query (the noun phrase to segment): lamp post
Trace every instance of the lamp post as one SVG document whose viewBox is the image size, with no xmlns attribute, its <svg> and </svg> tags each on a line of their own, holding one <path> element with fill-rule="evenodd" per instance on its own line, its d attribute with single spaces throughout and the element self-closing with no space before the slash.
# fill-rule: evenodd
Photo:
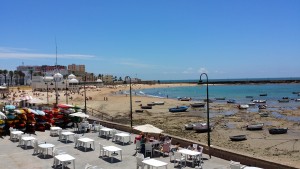
<svg viewBox="0 0 300 169">
<path fill-rule="evenodd" d="M 45 77 L 44 75 L 43 80 L 45 82 L 47 95 L 47 105 L 49 105 L 49 101 L 48 90 L 49 89 L 48 86 L 48 82 L 46 78 Z"/>
<path fill-rule="evenodd" d="M 200 78 L 199 83 L 203 83 L 202 82 L 201 78 L 203 74 L 204 75 L 206 76 L 206 86 L 207 84 L 206 92 L 207 96 L 206 94 L 207 109 L 207 126 L 208 130 L 207 135 L 208 151 L 210 150 L 210 130 L 209 115 L 209 99 L 208 84 L 208 75 L 206 73 L 202 73 L 200 76 Z M 210 153 L 209 151 L 209 156 L 211 157 Z"/>
<path fill-rule="evenodd" d="M 126 75 L 125 80 L 128 78 L 129 78 L 130 90 L 130 111 L 131 125 L 131 129 L 133 125 L 132 111 L 132 94 L 131 83 L 131 79 L 128 75 L 127 77 Z"/>
<path fill-rule="evenodd" d="M 86 90 L 85 86 L 86 80 L 86 76 L 85 74 L 84 87 L 84 101 L 85 105 L 84 103 L 85 115 L 87 113 L 86 100 Z"/>
<path fill-rule="evenodd" d="M 68 79 L 66 77 L 66 83 L 65 81 L 66 85 L 65 91 L 66 97 L 66 104 L 68 104 L 68 92 L 67 94 L 68 89 L 67 82 L 68 84 Z"/>
<path fill-rule="evenodd" d="M 55 87 L 56 99 L 56 103 L 55 101 L 57 107 L 58 101 L 58 91 L 57 82 L 60 82 L 63 76 L 59 73 L 55 73 L 57 74 L 54 74 L 53 78 L 55 83 Z"/>
</svg>

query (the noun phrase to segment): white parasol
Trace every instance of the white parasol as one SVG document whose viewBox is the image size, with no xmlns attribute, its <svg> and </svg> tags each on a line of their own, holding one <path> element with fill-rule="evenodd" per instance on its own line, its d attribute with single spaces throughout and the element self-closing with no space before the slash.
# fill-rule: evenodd
<svg viewBox="0 0 300 169">
<path fill-rule="evenodd" d="M 78 113 L 73 113 L 69 115 L 75 117 L 87 118 L 90 116 L 82 112 L 76 112 Z"/>
<path fill-rule="evenodd" d="M 146 124 L 144 125 L 134 126 L 133 129 L 138 130 L 145 133 L 161 133 L 164 131 L 150 124 Z"/>
<path fill-rule="evenodd" d="M 0 111 L 0 119 L 3 119 L 1 118 L 6 119 L 7 118 L 5 114 L 4 113 Z"/>
</svg>

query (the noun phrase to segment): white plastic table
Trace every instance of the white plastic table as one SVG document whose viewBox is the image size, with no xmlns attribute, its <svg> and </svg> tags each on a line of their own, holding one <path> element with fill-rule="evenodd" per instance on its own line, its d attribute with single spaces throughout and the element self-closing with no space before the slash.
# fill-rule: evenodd
<svg viewBox="0 0 300 169">
<path fill-rule="evenodd" d="M 25 133 L 21 131 L 11 131 L 11 135 L 12 135 L 11 139 L 14 140 L 14 139 L 18 139 L 18 135 Z"/>
<path fill-rule="evenodd" d="M 75 135 L 75 133 L 67 131 L 68 132 L 64 132 L 60 133 L 65 137 L 66 144 L 68 142 L 70 134 L 71 135 Z"/>
<path fill-rule="evenodd" d="M 25 148 L 26 149 L 27 149 L 27 145 L 29 141 L 31 143 L 32 140 L 35 140 L 35 138 L 31 136 L 26 136 L 28 137 L 22 137 L 22 141 L 24 142 Z"/>
<path fill-rule="evenodd" d="M 85 150 L 86 152 L 87 144 L 87 143 L 92 142 L 93 143 L 93 147 L 95 151 L 95 147 L 94 140 L 89 138 L 81 138 L 77 140 L 85 144 L 84 148 L 85 146 Z"/>
<path fill-rule="evenodd" d="M 64 168 L 64 163 L 66 162 L 73 161 L 73 168 L 75 169 L 75 158 L 71 156 L 68 154 L 60 154 L 62 155 L 58 155 L 53 158 L 55 158 L 59 161 L 62 162 L 62 169 Z M 55 169 L 57 164 L 58 163 L 55 163 Z"/>
<path fill-rule="evenodd" d="M 146 166 L 147 164 L 149 169 L 151 165 L 153 169 L 154 166 L 155 168 L 156 166 L 156 168 L 165 166 L 166 169 L 167 169 L 167 165 L 169 164 L 155 159 L 147 159 L 142 161 Z"/>
<path fill-rule="evenodd" d="M 50 127 L 50 136 L 55 135 L 53 134 L 58 135 L 58 131 L 63 129 L 60 127 Z"/>
<path fill-rule="evenodd" d="M 110 133 L 110 131 L 114 130 L 110 128 L 102 128 L 101 130 L 100 128 L 99 135 L 100 136 L 101 136 L 103 131 L 104 134 L 102 134 L 106 136 L 106 139 Z"/>
<path fill-rule="evenodd" d="M 40 144 L 39 145 L 38 144 L 39 148 L 46 150 L 48 156 L 48 149 L 51 148 L 52 148 L 52 157 L 53 155 L 53 149 L 55 145 L 48 143 L 43 143 L 45 144 Z M 44 154 L 44 159 L 46 155 L 47 154 Z"/>
<path fill-rule="evenodd" d="M 256 167 L 246 166 L 242 169 L 261 169 L 263 168 Z"/>
<path fill-rule="evenodd" d="M 122 149 L 114 146 L 106 146 L 104 147 L 103 148 L 103 149 L 109 152 L 115 152 L 119 151 L 120 152 L 121 160 L 122 162 Z M 111 164 L 113 161 L 113 159 L 111 155 Z"/>
<path fill-rule="evenodd" d="M 179 153 L 187 155 L 184 157 L 186 157 L 185 162 L 187 158 L 187 156 L 193 156 L 192 165 L 194 168 L 194 158 L 195 160 L 196 156 L 201 155 L 201 152 L 189 150 L 187 149 L 181 149 L 177 152 L 181 152 Z"/>
<path fill-rule="evenodd" d="M 128 133 L 118 133 L 114 135 L 116 136 L 115 137 L 118 139 L 115 139 L 121 142 L 123 142 L 123 146 L 125 142 L 125 138 L 128 138 L 129 144 L 131 141 L 131 135 Z"/>
</svg>

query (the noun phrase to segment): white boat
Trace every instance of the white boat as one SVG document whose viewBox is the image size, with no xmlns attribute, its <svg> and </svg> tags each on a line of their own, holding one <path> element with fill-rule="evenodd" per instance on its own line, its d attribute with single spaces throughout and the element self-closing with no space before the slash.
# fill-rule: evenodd
<svg viewBox="0 0 300 169">
<path fill-rule="evenodd" d="M 209 127 L 209 129 L 207 123 L 195 123 L 193 127 L 193 129 L 197 132 L 201 132 L 199 133 L 204 132 L 208 132 L 206 131 L 211 130 L 211 127 Z"/>
<path fill-rule="evenodd" d="M 266 100 L 252 100 L 253 103 L 266 103 Z"/>
<path fill-rule="evenodd" d="M 192 107 L 196 108 L 200 107 L 204 107 L 206 103 L 202 102 L 195 102 L 190 104 L 191 106 Z"/>
<path fill-rule="evenodd" d="M 242 104 L 238 105 L 238 108 L 241 109 L 248 109 L 249 107 L 249 105 L 247 104 Z"/>
<path fill-rule="evenodd" d="M 151 103 L 155 104 L 153 105 L 164 105 L 165 102 L 163 101 L 156 101 Z"/>
</svg>

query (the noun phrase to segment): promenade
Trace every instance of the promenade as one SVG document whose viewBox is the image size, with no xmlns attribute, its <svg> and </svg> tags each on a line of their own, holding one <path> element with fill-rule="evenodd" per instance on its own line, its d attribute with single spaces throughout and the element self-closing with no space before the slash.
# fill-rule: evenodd
<svg viewBox="0 0 300 169">
<path fill-rule="evenodd" d="M 36 132 L 36 135 L 30 135 L 36 138 L 40 142 L 45 142 L 50 143 L 55 145 L 55 148 L 62 150 L 71 156 L 75 157 L 75 168 L 79 169 L 83 169 L 87 163 L 98 166 L 104 169 L 136 169 L 135 145 L 134 143 L 122 145 L 114 142 L 110 139 L 108 140 L 102 137 L 98 137 L 98 133 L 92 131 L 84 134 L 84 136 L 95 140 L 95 150 L 90 149 L 89 146 L 85 153 L 84 148 L 76 149 L 74 141 L 73 136 L 70 136 L 70 140 L 67 144 L 65 141 L 59 141 L 57 135 L 56 137 L 50 136 L 50 132 L 46 130 L 45 132 Z M 0 166 L 7 169 L 46 169 L 54 168 L 53 163 L 53 158 L 52 153 L 50 148 L 48 154 L 45 159 L 43 155 L 33 155 L 34 148 L 30 146 L 26 149 L 17 145 L 20 143 L 11 141 L 9 136 L 5 136 L 0 139 L 0 145 L 1 149 L 0 154 Z M 99 157 L 99 143 L 109 146 L 110 145 L 118 147 L 122 149 L 122 162 L 119 155 L 113 157 L 113 163 L 110 163 L 110 158 L 105 157 L 103 158 Z M 204 161 L 203 164 L 203 168 L 208 169 L 218 169 L 227 168 L 230 162 L 213 156 L 210 160 L 207 154 L 203 154 Z M 168 163 L 167 169 L 174 168 L 174 164 L 169 160 L 171 159 L 167 156 L 164 157 L 157 155 L 153 158 Z M 73 164 L 68 164 L 66 168 L 73 168 Z M 191 163 L 190 163 L 184 168 L 192 168 Z M 133 133 L 131 136 L 131 140 L 133 140 L 135 136 Z M 73 129 L 62 130 L 65 131 L 69 131 L 73 132 Z M 61 166 L 56 167 L 61 169 Z"/>
</svg>

